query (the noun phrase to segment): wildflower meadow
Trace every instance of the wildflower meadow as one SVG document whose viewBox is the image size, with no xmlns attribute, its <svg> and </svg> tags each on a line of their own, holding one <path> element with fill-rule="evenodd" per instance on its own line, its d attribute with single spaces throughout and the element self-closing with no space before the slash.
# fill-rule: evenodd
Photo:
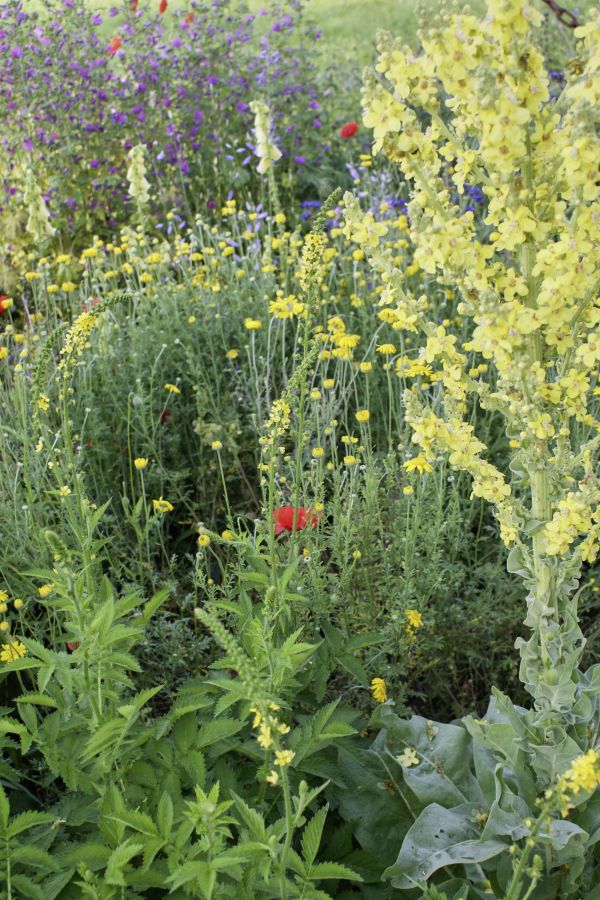
<svg viewBox="0 0 600 900">
<path fill-rule="evenodd" d="M 411 3 L 403 0 L 202 0 L 0 0 L 0 682 L 0 899 L 52 900 L 157 898 L 353 900 L 600 900 L 600 114 L 600 13 L 590 0 L 485 0 Z"/>
</svg>

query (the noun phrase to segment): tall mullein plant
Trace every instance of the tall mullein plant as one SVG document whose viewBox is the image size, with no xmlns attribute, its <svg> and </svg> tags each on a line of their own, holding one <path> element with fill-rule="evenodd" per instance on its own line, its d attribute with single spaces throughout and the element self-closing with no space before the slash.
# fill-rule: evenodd
<svg viewBox="0 0 600 900">
<path fill-rule="evenodd" d="M 443 397 L 408 391 L 403 399 L 415 442 L 430 461 L 446 453 L 452 466 L 471 474 L 474 493 L 493 504 L 503 542 L 510 548 L 509 568 L 523 577 L 528 588 L 526 624 L 530 638 L 519 641 L 521 679 L 534 700 L 537 721 L 553 744 L 560 741 L 568 722 L 584 744 L 587 724 L 594 720 L 598 677 L 579 671 L 584 642 L 577 618 L 576 591 L 583 563 L 594 562 L 600 545 L 600 484 L 594 464 L 600 439 L 597 405 L 600 346 L 600 142 L 596 133 L 600 98 L 600 16 L 576 30 L 577 51 L 568 68 L 566 86 L 558 98 L 551 97 L 543 56 L 533 37 L 542 17 L 526 0 L 489 0 L 485 18 L 459 14 L 421 34 L 422 52 L 418 55 L 386 34 L 380 35 L 377 66 L 364 74 L 364 123 L 374 131 L 374 149 L 398 164 L 411 190 L 409 213 L 416 260 L 428 278 L 460 289 L 459 314 L 471 327 L 465 343 L 437 324 L 426 296 L 413 293 L 383 240 L 386 228 L 362 212 L 355 198 L 346 194 L 346 233 L 366 249 L 385 286 L 380 299 L 394 314 L 394 328 L 424 333 L 420 356 L 438 371 Z M 475 434 L 468 415 L 474 401 L 504 418 L 511 461 L 504 472 L 484 458 L 488 448 Z M 487 198 L 483 223 L 464 207 L 465 187 L 477 185 Z M 486 377 L 472 377 L 474 361 L 489 362 Z"/>
</svg>

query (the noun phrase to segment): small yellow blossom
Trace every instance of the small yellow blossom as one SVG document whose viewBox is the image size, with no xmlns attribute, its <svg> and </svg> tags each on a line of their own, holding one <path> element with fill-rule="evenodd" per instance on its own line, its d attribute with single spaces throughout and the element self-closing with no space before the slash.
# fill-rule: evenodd
<svg viewBox="0 0 600 900">
<path fill-rule="evenodd" d="M 168 501 L 161 498 L 152 500 L 154 510 L 160 514 L 172 511 L 175 507 Z"/>
<path fill-rule="evenodd" d="M 294 752 L 290 750 L 280 750 L 275 752 L 275 764 L 280 767 L 284 767 L 290 765 L 293 760 L 295 756 Z"/>
<path fill-rule="evenodd" d="M 416 752 L 413 748 L 407 747 L 403 752 L 396 757 L 398 764 L 406 768 L 413 766 L 419 765 L 420 761 Z"/>
<path fill-rule="evenodd" d="M 343 456 L 343 461 L 345 465 L 351 467 L 356 465 L 361 461 L 357 456 L 350 454 Z"/>
<path fill-rule="evenodd" d="M 49 398 L 45 395 L 41 394 L 38 398 L 37 403 L 38 408 L 42 411 L 47 411 L 49 408 Z"/>
<path fill-rule="evenodd" d="M 41 598 L 45 598 L 49 596 L 53 591 L 55 587 L 54 583 L 48 583 L 43 585 L 38 588 L 38 593 Z"/>
<path fill-rule="evenodd" d="M 407 496 L 409 496 L 413 494 L 414 493 L 414 489 L 411 485 L 407 485 L 403 487 L 403 494 Z"/>
<path fill-rule="evenodd" d="M 323 457 L 325 453 L 325 452 L 324 448 L 320 447 L 314 447 L 311 452 L 312 457 L 318 459 Z"/>
<path fill-rule="evenodd" d="M 276 786 L 279 782 L 279 773 L 275 770 L 271 770 L 266 777 L 266 781 L 271 785 Z"/>
<path fill-rule="evenodd" d="M 68 486 L 64 485 L 59 489 L 58 494 L 62 497 L 66 497 L 70 495 L 71 494 L 71 490 Z"/>
<path fill-rule="evenodd" d="M 177 385 L 169 383 L 164 384 L 164 389 L 173 394 L 180 394 L 181 392 L 180 388 Z"/>
<path fill-rule="evenodd" d="M 423 625 L 423 621 L 421 613 L 415 610 L 411 609 L 407 609 L 405 612 L 408 624 L 408 628 L 413 629 L 419 628 Z"/>
<path fill-rule="evenodd" d="M 218 451 L 222 449 L 223 445 L 221 441 L 219 440 L 213 440 L 211 444 L 211 449 Z"/>
<path fill-rule="evenodd" d="M 22 608 L 24 604 L 23 600 L 19 598 L 15 598 L 13 602 L 14 608 L 18 610 Z"/>
<path fill-rule="evenodd" d="M 9 662 L 23 657 L 26 653 L 26 647 L 21 641 L 15 641 L 2 645 L 0 652 L 0 661 L 5 662 Z"/>
<path fill-rule="evenodd" d="M 148 458 L 139 457 L 134 459 L 134 465 L 137 470 L 142 470 L 146 468 L 149 462 Z"/>
<path fill-rule="evenodd" d="M 204 533 L 198 536 L 197 543 L 200 548 L 205 548 L 209 546 L 211 541 L 210 536 Z"/>
<path fill-rule="evenodd" d="M 360 423 L 365 423 L 369 421 L 370 415 L 370 410 L 366 409 L 356 411 L 355 416 L 356 420 Z"/>
<path fill-rule="evenodd" d="M 226 355 L 225 353 L 227 359 L 233 360 L 237 359 L 239 355 L 239 351 L 234 348 L 230 348 L 232 349 L 227 350 Z"/>
<path fill-rule="evenodd" d="M 246 317 L 244 320 L 244 326 L 246 329 L 251 331 L 260 329 L 262 326 L 261 320 L 253 319 L 250 317 Z"/>
<path fill-rule="evenodd" d="M 226 541 L 232 541 L 235 539 L 235 535 L 231 530 L 227 529 L 221 532 L 221 538 Z"/>
</svg>

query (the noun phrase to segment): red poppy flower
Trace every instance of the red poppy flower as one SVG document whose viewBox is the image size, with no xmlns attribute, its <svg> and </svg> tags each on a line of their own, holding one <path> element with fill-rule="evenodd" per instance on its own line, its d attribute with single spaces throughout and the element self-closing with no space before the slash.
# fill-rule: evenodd
<svg viewBox="0 0 600 900">
<path fill-rule="evenodd" d="M 159 7 L 159 14 L 163 14 L 167 11 L 168 4 L 167 0 L 161 0 Z"/>
<path fill-rule="evenodd" d="M 171 415 L 171 411 L 167 409 L 164 409 L 161 414 L 160 419 L 161 423 L 166 424 L 167 424 L 169 419 Z"/>
<path fill-rule="evenodd" d="M 116 35 L 112 40 L 108 47 L 107 52 L 109 55 L 113 55 L 117 53 L 120 48 L 121 48 L 123 40 L 120 35 Z"/>
<path fill-rule="evenodd" d="M 353 137 L 357 133 L 359 125 L 355 122 L 348 122 L 343 125 L 340 129 L 340 138 L 347 139 Z"/>
<path fill-rule="evenodd" d="M 291 532 L 294 527 L 294 516 L 295 508 L 292 506 L 283 506 L 274 510 L 273 515 L 275 526 L 275 535 L 278 535 L 285 531 Z M 299 507 L 297 511 L 296 530 L 301 530 L 309 525 L 314 527 L 318 525 L 319 514 L 314 512 L 309 508 Z"/>
<path fill-rule="evenodd" d="M 131 12 L 134 13 L 137 11 L 138 7 L 139 0 L 131 0 L 130 9 Z"/>
<path fill-rule="evenodd" d="M 5 311 L 8 307 L 9 309 L 10 304 L 6 306 L 5 305 L 4 301 L 8 300 L 9 299 L 7 295 L 0 295 L 0 313 L 6 312 Z"/>
<path fill-rule="evenodd" d="M 73 653 L 74 651 L 80 647 L 79 642 L 75 642 L 71 643 L 72 642 L 67 642 L 67 647 L 69 651 L 69 652 Z"/>
</svg>

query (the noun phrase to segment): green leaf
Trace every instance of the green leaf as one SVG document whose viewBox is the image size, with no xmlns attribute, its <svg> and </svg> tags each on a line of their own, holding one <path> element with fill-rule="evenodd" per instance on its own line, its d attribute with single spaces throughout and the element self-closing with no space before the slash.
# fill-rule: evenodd
<svg viewBox="0 0 600 900">
<path fill-rule="evenodd" d="M 0 785 L 0 825 L 3 831 L 7 828 L 10 814 L 10 807 L 8 798 L 1 784 Z"/>
<path fill-rule="evenodd" d="M 310 867 L 308 871 L 308 877 L 312 880 L 335 879 L 341 879 L 359 882 L 363 880 L 359 875 L 347 867 L 341 864 L 333 862 L 318 863 Z"/>
<path fill-rule="evenodd" d="M 231 796 L 237 810 L 247 827 L 251 838 L 261 842 L 266 842 L 267 838 L 265 823 L 258 811 L 248 805 L 242 798 L 232 791 Z"/>
<path fill-rule="evenodd" d="M 163 688 L 162 684 L 155 687 L 146 689 L 140 692 L 127 704 L 117 707 L 119 713 L 130 722 L 138 715 L 141 710 L 148 702 L 153 697 Z"/>
<path fill-rule="evenodd" d="M 143 844 L 132 843 L 129 839 L 115 849 L 109 857 L 105 873 L 105 879 L 108 884 L 125 887 L 126 881 L 123 872 L 124 867 L 129 863 L 131 859 L 142 852 L 143 848 Z"/>
<path fill-rule="evenodd" d="M 226 738 L 231 737 L 239 732 L 246 723 L 242 721 L 225 718 L 203 723 L 198 733 L 198 737 L 196 743 L 196 748 L 200 750 L 213 745 Z"/>
<path fill-rule="evenodd" d="M 46 851 L 29 843 L 28 844 L 11 848 L 11 860 L 15 861 L 32 868 L 46 869 L 50 871 L 54 871 L 59 867 L 55 859 Z"/>
<path fill-rule="evenodd" d="M 477 830 L 469 819 L 477 809 L 469 803 L 449 810 L 437 803 L 432 803 L 421 814 L 406 835 L 396 863 L 384 871 L 384 877 L 390 879 L 395 888 L 405 890 L 424 884 L 433 873 L 444 867 L 457 864 L 468 865 L 477 864 L 490 859 L 507 850 L 509 842 L 496 839 L 481 841 Z"/>
<path fill-rule="evenodd" d="M 17 889 L 24 898 L 28 898 L 28 900 L 47 900 L 46 896 L 39 886 L 34 883 L 30 878 L 23 874 L 19 873 L 12 876 L 11 882 L 13 887 Z"/>
<path fill-rule="evenodd" d="M 306 826 L 302 836 L 302 853 L 305 861 L 312 865 L 317 855 L 321 840 L 324 825 L 327 815 L 329 807 L 326 805 L 318 810 L 317 812 Z"/>
<path fill-rule="evenodd" d="M 27 703 L 44 706 L 57 708 L 59 705 L 55 699 L 46 694 L 32 692 L 24 694 L 16 698 L 16 703 Z"/>
<path fill-rule="evenodd" d="M 157 813 L 157 819 L 159 831 L 163 838 L 170 839 L 172 829 L 174 816 L 173 811 L 173 804 L 170 795 L 165 791 L 161 796 L 158 806 Z"/>
<path fill-rule="evenodd" d="M 156 611 L 165 601 L 171 595 L 171 588 L 163 588 L 153 595 L 144 605 L 142 616 L 144 622 L 148 622 Z"/>
<path fill-rule="evenodd" d="M 109 720 L 100 726 L 87 742 L 80 758 L 82 762 L 88 762 L 95 756 L 115 743 L 124 732 L 127 724 L 123 718 Z"/>
<path fill-rule="evenodd" d="M 11 838 L 16 836 L 32 828 L 40 825 L 53 823 L 56 819 L 52 814 L 34 811 L 26 811 L 16 816 L 11 820 L 10 825 L 7 830 L 7 836 Z"/>
</svg>

